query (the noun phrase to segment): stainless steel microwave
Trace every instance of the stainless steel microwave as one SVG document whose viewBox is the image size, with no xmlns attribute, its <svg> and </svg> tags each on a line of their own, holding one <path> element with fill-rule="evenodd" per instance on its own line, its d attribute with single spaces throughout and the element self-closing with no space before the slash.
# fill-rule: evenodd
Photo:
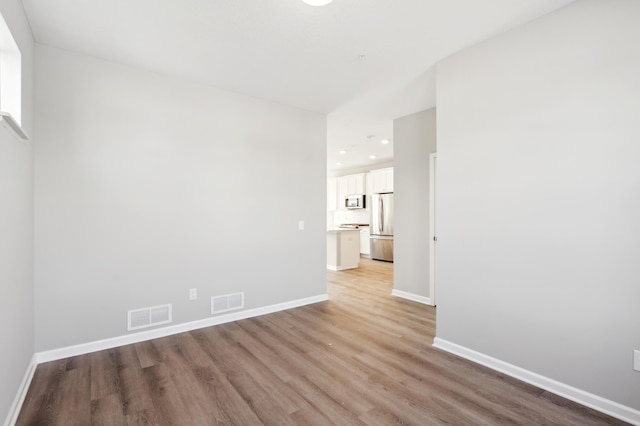
<svg viewBox="0 0 640 426">
<path fill-rule="evenodd" d="M 348 209 L 360 209 L 365 208 L 365 202 L 366 198 L 365 195 L 359 194 L 355 195 L 350 195 L 346 196 L 345 201 L 345 207 Z"/>
</svg>

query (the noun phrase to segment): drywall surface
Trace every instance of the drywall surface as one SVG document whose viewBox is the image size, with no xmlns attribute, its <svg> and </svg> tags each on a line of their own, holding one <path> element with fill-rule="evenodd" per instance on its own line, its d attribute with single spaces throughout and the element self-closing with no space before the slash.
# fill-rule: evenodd
<svg viewBox="0 0 640 426">
<path fill-rule="evenodd" d="M 0 334 L 2 341 L 0 352 L 0 422 L 6 418 L 34 353 L 33 253 L 33 141 L 22 141 L 3 125 L 0 125 Z M 33 59 L 33 40 L 19 0 L 0 0 L 0 11 L 21 51 L 22 57 L 22 128 L 33 137 L 32 85 Z"/>
<path fill-rule="evenodd" d="M 436 152 L 436 109 L 430 109 L 394 120 L 394 184 L 395 216 L 394 255 L 394 289 L 425 297 L 430 297 L 429 281 L 430 277 L 429 260 L 429 154 Z"/>
<path fill-rule="evenodd" d="M 326 120 L 325 116 L 39 45 L 36 50 L 37 132 L 41 136 L 35 149 L 36 177 L 36 349 L 42 351 L 126 334 L 127 310 L 172 303 L 174 324 L 210 317 L 210 297 L 245 291 L 245 309 L 267 306 L 326 293 L 325 247 L 326 241 Z M 188 289 L 198 288 L 198 300 L 188 301 Z M 305 220 L 305 230 L 298 230 L 298 220 Z"/>
<path fill-rule="evenodd" d="M 600 1 L 585 0 L 579 2 L 446 59 L 437 66 L 438 126 L 438 337 L 629 407 L 640 410 L 640 373 L 632 370 L 632 350 L 640 348 L 640 261 L 640 119 L 640 2 L 620 0 Z"/>
</svg>

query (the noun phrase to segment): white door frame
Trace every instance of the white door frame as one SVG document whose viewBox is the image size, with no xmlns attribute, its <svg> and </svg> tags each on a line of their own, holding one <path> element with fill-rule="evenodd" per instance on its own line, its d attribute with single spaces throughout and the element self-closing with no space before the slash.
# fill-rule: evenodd
<svg viewBox="0 0 640 426">
<path fill-rule="evenodd" d="M 436 266 L 437 257 L 436 248 L 437 244 L 436 229 L 436 164 L 437 154 L 432 152 L 429 156 L 429 269 L 430 273 L 429 282 L 429 298 L 431 306 L 436 306 L 436 277 L 437 279 Z"/>
</svg>

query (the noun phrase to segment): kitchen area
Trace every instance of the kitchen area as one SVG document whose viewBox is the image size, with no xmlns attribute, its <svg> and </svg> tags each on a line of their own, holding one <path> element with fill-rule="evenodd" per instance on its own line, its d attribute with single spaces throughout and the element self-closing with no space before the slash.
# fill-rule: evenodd
<svg viewBox="0 0 640 426">
<path fill-rule="evenodd" d="M 394 216 L 393 197 L 393 166 L 366 172 L 346 175 L 328 179 L 327 186 L 327 269 L 335 271 L 358 268 L 361 256 L 381 261 L 393 262 L 393 220 Z"/>
</svg>

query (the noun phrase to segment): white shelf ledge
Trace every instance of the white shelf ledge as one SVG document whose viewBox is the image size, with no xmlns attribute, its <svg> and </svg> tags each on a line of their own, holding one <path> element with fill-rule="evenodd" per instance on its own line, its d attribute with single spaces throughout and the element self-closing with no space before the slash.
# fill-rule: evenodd
<svg viewBox="0 0 640 426">
<path fill-rule="evenodd" d="M 29 137 L 24 131 L 14 118 L 9 113 L 5 112 L 0 112 L 0 122 L 6 127 L 19 137 L 20 139 L 25 140 L 29 140 Z"/>
</svg>

